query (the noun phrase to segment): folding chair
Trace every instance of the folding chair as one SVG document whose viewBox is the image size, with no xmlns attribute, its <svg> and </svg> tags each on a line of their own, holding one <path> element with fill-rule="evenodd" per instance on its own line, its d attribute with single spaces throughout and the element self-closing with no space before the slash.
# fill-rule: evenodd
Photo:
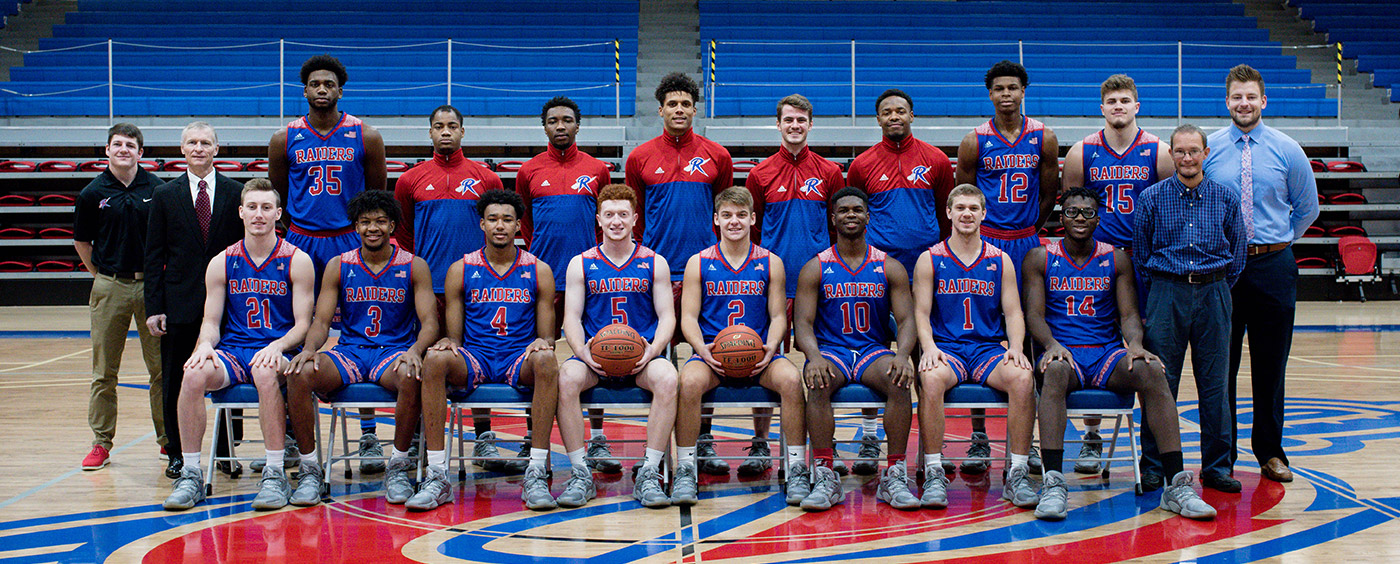
<svg viewBox="0 0 1400 564">
<path fill-rule="evenodd" d="M 1066 398 L 1067 416 L 1071 419 L 1114 419 L 1112 438 L 1107 440 L 1108 450 L 1099 460 L 1103 463 L 1102 477 L 1106 479 L 1110 476 L 1109 466 L 1111 462 L 1126 461 L 1130 463 L 1132 468 L 1136 494 L 1142 494 L 1140 469 L 1138 464 L 1139 450 L 1136 430 L 1134 426 L 1134 394 L 1095 389 L 1081 389 L 1069 393 Z M 1115 456 L 1117 444 L 1121 429 L 1126 424 L 1130 452 L 1125 456 Z M 1066 440 L 1065 444 L 1084 444 L 1084 440 Z M 1065 458 L 1064 462 L 1078 462 L 1086 459 L 1074 458 Z"/>
<path fill-rule="evenodd" d="M 218 445 L 222 436 L 233 437 L 233 422 L 235 410 L 245 410 L 243 415 L 236 417 L 240 420 L 255 420 L 259 417 L 247 415 L 248 410 L 258 410 L 259 400 L 257 388 L 252 384 L 236 384 L 223 389 L 211 392 L 208 395 L 215 410 L 214 418 L 215 422 L 211 445 Z M 218 477 L 215 467 L 220 462 L 251 462 L 264 460 L 264 456 L 240 457 L 236 456 L 236 445 L 238 441 L 229 440 L 229 450 L 227 456 L 218 456 L 218 448 L 213 448 L 205 470 L 206 484 L 205 496 L 212 495 L 214 482 Z M 242 442 L 260 444 L 265 441 L 246 439 Z M 224 424 L 218 425 L 221 420 Z"/>
<path fill-rule="evenodd" d="M 834 420 L 858 418 L 862 417 L 860 410 L 871 408 L 884 408 L 886 403 L 886 396 L 862 384 L 856 383 L 849 383 L 833 392 L 831 399 L 831 404 L 833 412 L 839 409 L 844 410 L 854 409 L 858 411 L 853 415 L 833 415 Z M 833 445 L 848 444 L 860 444 L 863 440 L 853 439 L 846 440 L 834 440 Z M 838 457 L 839 459 L 856 461 L 872 459 L 855 457 Z M 875 463 L 881 462 L 876 458 Z"/>
<path fill-rule="evenodd" d="M 973 418 L 972 414 L 960 414 L 950 415 L 946 412 L 950 409 L 1009 409 L 1008 396 L 1003 392 L 981 384 L 959 383 L 945 393 L 944 398 L 945 418 Z M 957 462 L 973 460 L 985 461 L 989 464 L 997 460 L 1009 461 L 1008 437 L 1004 436 L 998 440 L 989 437 L 989 441 L 1002 444 L 1003 456 L 980 457 L 950 456 L 944 455 L 943 459 Z M 955 443 L 971 443 L 971 439 L 949 440 L 945 438 L 944 444 Z M 984 418 L 1005 418 L 1005 415 L 987 414 L 980 415 Z"/>
<path fill-rule="evenodd" d="M 458 462 L 458 477 L 460 482 L 466 480 L 467 474 L 466 465 L 467 461 L 494 460 L 472 456 L 467 456 L 465 448 L 466 443 L 465 422 L 473 417 L 468 410 L 475 408 L 500 409 L 519 409 L 523 412 L 519 414 L 497 414 L 493 411 L 490 417 L 529 417 L 524 411 L 531 406 L 532 397 L 524 394 L 507 384 L 487 383 L 478 386 L 469 393 L 462 390 L 451 391 L 448 395 L 450 420 L 448 426 L 449 440 L 454 433 L 457 447 L 457 456 L 449 458 L 449 467 L 453 460 Z M 493 459 L 496 460 L 509 460 L 506 456 Z"/>
<path fill-rule="evenodd" d="M 1338 245 L 1341 265 L 1337 279 L 1337 283 L 1356 283 L 1361 301 L 1365 303 L 1364 282 L 1378 282 L 1383 281 L 1376 267 L 1377 247 L 1373 241 L 1362 235 L 1348 235 L 1340 238 Z"/>
<path fill-rule="evenodd" d="M 755 456 L 719 457 L 729 459 L 777 461 L 780 479 L 786 476 L 786 441 L 781 429 L 781 397 L 778 393 L 756 384 L 745 387 L 730 387 L 720 386 L 707 392 L 702 398 L 702 408 L 733 409 L 742 409 L 745 413 L 725 414 L 715 413 L 701 416 L 713 419 L 727 419 L 752 420 L 757 417 L 752 412 L 753 408 L 773 408 L 773 416 L 779 423 L 779 438 L 780 448 L 776 451 L 778 454 L 765 457 Z M 747 439 L 721 439 L 715 438 L 714 443 L 751 442 Z M 697 462 L 703 459 L 697 456 Z"/>
<path fill-rule="evenodd" d="M 347 385 L 331 395 L 328 402 L 331 410 L 331 419 L 326 444 L 326 476 L 330 476 L 337 461 L 346 461 L 347 465 L 344 474 L 346 479 L 352 478 L 352 470 L 348 463 L 353 461 L 374 460 L 388 460 L 389 456 L 371 457 L 359 457 L 358 446 L 352 455 L 346 421 L 352 417 L 359 419 L 358 410 L 362 408 L 380 409 L 387 408 L 392 409 L 396 406 L 397 398 L 395 394 L 376 383 L 361 382 Z M 342 455 L 336 455 L 336 438 L 337 420 L 340 428 Z M 420 462 L 426 453 L 420 447 Z"/>
<path fill-rule="evenodd" d="M 636 386 L 613 388 L 601 383 L 580 394 L 581 407 L 586 410 L 594 408 L 605 409 L 628 409 L 649 410 L 652 398 L 651 392 Z M 638 443 L 646 443 L 644 439 L 610 439 L 611 444 Z M 646 457 L 642 456 L 614 456 L 613 459 L 622 460 L 643 461 Z M 663 463 L 662 472 L 663 481 L 669 477 L 669 468 Z"/>
</svg>

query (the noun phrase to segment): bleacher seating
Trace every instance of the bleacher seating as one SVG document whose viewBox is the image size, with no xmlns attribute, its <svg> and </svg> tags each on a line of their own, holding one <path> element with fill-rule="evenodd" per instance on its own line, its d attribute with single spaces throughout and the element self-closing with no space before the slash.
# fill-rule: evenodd
<svg viewBox="0 0 1400 564">
<path fill-rule="evenodd" d="M 1392 0 L 1289 0 L 1289 5 L 1298 8 L 1300 17 L 1312 22 L 1314 31 L 1326 34 L 1328 41 L 1342 43 L 1343 57 L 1357 60 L 1357 71 L 1372 73 L 1374 86 L 1390 89 L 1390 101 L 1400 103 L 1400 89 L 1394 87 L 1400 80 L 1400 39 L 1393 31 L 1400 27 L 1400 6 Z"/>
<path fill-rule="evenodd" d="M 360 0 L 314 5 L 282 0 L 226 0 L 173 4 L 156 0 L 82 0 L 50 38 L 39 41 L 42 52 L 27 54 L 23 66 L 12 69 L 11 80 L 0 87 L 29 95 L 87 88 L 65 95 L 34 97 L 0 94 L 0 111 L 7 115 L 103 115 L 107 114 L 108 38 L 113 40 L 114 111 L 118 115 L 278 115 L 279 39 L 285 39 L 284 112 L 293 116 L 304 111 L 298 73 L 302 61 L 315 54 L 330 53 L 346 64 L 349 73 L 341 108 L 359 115 L 418 115 L 444 102 L 447 95 L 448 39 L 452 39 L 451 56 L 452 102 L 467 115 L 535 115 L 546 99 L 560 94 L 572 97 L 587 115 L 613 115 L 615 104 L 613 39 L 621 40 L 621 112 L 633 113 L 638 20 L 636 0 L 607 0 L 585 3 L 545 0 L 502 3 L 482 0 L 402 2 L 387 10 L 384 3 Z M 88 46 L 64 51 L 47 50 Z"/>
<path fill-rule="evenodd" d="M 1223 0 L 1184 3 L 1162 0 L 1135 2 L 1106 0 L 909 2 L 825 2 L 757 0 L 704 0 L 700 1 L 702 45 L 718 39 L 714 101 L 716 115 L 769 115 L 775 100 L 796 90 L 813 100 L 817 115 L 849 115 L 851 103 L 852 40 L 856 41 L 855 54 L 856 112 L 873 114 L 873 99 L 887 87 L 901 87 L 914 97 L 917 114 L 980 116 L 989 112 L 982 75 L 995 61 L 1024 59 L 1032 80 L 1025 111 L 1032 115 L 1098 115 L 1099 83 L 1112 73 L 1125 72 L 1137 80 L 1144 116 L 1176 116 L 1178 75 L 1177 41 L 1182 41 L 1183 113 L 1189 116 L 1224 116 L 1224 77 L 1229 67 L 1246 62 L 1262 71 L 1269 85 L 1270 115 L 1284 117 L 1336 117 L 1336 103 L 1326 98 L 1326 85 L 1310 83 L 1310 71 L 1297 69 L 1296 57 L 1281 54 L 1282 50 L 1240 5 Z"/>
</svg>

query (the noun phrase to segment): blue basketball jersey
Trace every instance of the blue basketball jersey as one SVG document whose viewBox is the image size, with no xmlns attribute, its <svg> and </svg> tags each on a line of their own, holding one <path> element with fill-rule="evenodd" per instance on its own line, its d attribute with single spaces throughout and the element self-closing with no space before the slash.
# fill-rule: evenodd
<svg viewBox="0 0 1400 564">
<path fill-rule="evenodd" d="M 372 273 L 364 263 L 359 248 L 340 255 L 341 296 L 339 301 L 342 334 L 338 344 L 395 347 L 409 347 L 416 341 L 419 326 L 412 286 L 412 267 L 413 255 L 394 246 L 392 258 L 379 273 Z"/>
<path fill-rule="evenodd" d="M 1040 193 L 1039 172 L 1044 126 L 1037 120 L 1023 116 L 1020 137 L 1013 142 L 1002 137 L 992 120 L 977 127 L 978 159 L 976 186 L 983 191 L 987 201 L 987 214 L 983 226 L 1005 231 L 1033 228 L 1039 218 Z"/>
<path fill-rule="evenodd" d="M 1046 247 L 1046 306 L 1045 317 L 1056 340 L 1065 345 L 1101 345 L 1122 343 L 1115 291 L 1115 262 L 1114 247 L 1109 243 L 1097 242 L 1092 255 L 1084 265 L 1075 264 L 1064 249 L 1061 241 L 1055 241 Z"/>
<path fill-rule="evenodd" d="M 582 324 L 588 340 L 602 328 L 613 323 L 623 323 L 635 330 L 648 342 L 654 341 L 657 324 L 657 316 L 653 299 L 654 261 L 656 255 L 650 248 L 635 244 L 632 256 L 619 265 L 613 263 L 602 251 L 601 245 L 590 248 L 581 255 L 586 291 Z M 661 290 L 669 292 L 669 287 Z"/>
<path fill-rule="evenodd" d="M 242 240 L 225 249 L 225 271 L 228 287 L 219 344 L 235 347 L 262 348 L 284 335 L 295 325 L 290 276 L 292 258 L 298 249 L 279 237 L 272 253 L 259 265 L 249 256 Z"/>
<path fill-rule="evenodd" d="M 1085 138 L 1082 143 L 1082 160 L 1085 188 L 1098 192 L 1102 200 L 1099 211 L 1100 221 L 1094 235 L 1095 239 L 1120 247 L 1131 248 L 1133 233 L 1133 214 L 1137 195 L 1158 181 L 1156 167 L 1160 139 L 1156 136 L 1140 129 L 1133 143 L 1123 154 L 1116 153 L 1105 140 L 1102 130 Z"/>
<path fill-rule="evenodd" d="M 866 258 L 853 269 L 844 262 L 834 246 L 821 252 L 818 257 L 821 270 L 820 289 L 814 332 L 820 345 L 834 345 L 852 349 L 859 349 L 871 345 L 887 347 L 892 340 L 889 319 L 892 310 L 884 267 L 887 253 L 867 245 Z"/>
<path fill-rule="evenodd" d="M 934 283 L 934 298 L 930 321 L 935 340 L 940 343 L 973 341 L 995 343 L 1006 339 L 1002 307 L 1003 254 L 999 248 L 983 241 L 978 257 L 970 264 L 965 264 L 951 251 L 946 240 L 929 249 Z"/>
<path fill-rule="evenodd" d="M 476 350 L 492 351 L 502 355 L 514 354 L 522 350 L 537 338 L 536 317 L 536 303 L 538 291 L 535 256 L 525 251 L 517 249 L 514 263 L 505 274 L 499 276 L 484 255 L 484 250 L 478 250 L 464 256 L 463 282 L 464 300 L 464 344 Z"/>
<path fill-rule="evenodd" d="M 326 231 L 346 229 L 352 225 L 346 213 L 346 205 L 351 198 L 365 189 L 363 133 L 363 124 L 360 119 L 343 112 L 341 120 L 328 135 L 323 136 L 308 124 L 305 116 L 287 124 L 286 156 L 288 164 L 288 212 L 291 223 L 302 229 L 312 231 Z"/>
<path fill-rule="evenodd" d="M 747 257 L 739 269 L 732 268 L 717 244 L 700 252 L 700 277 L 703 287 L 698 321 L 706 342 L 712 342 L 719 332 L 732 325 L 743 325 L 755 330 L 766 343 L 769 320 L 767 305 L 767 293 L 770 276 L 770 254 L 768 250 L 751 243 Z"/>
</svg>

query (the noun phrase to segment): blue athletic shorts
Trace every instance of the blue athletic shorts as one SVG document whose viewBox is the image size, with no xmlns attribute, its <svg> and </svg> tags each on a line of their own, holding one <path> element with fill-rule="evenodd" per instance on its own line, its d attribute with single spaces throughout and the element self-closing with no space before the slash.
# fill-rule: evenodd
<svg viewBox="0 0 1400 564">
<path fill-rule="evenodd" d="M 845 377 L 848 383 L 858 383 L 862 374 L 872 362 L 881 357 L 895 354 L 889 348 L 876 344 L 871 344 L 857 350 L 831 345 L 821 345 L 819 348 L 823 357 L 834 364 Z"/>
<path fill-rule="evenodd" d="M 762 372 L 754 372 L 751 377 L 743 378 L 722 377 L 717 374 L 714 375 L 720 380 L 720 386 L 729 387 L 747 387 L 757 385 L 761 376 Z M 704 363 L 703 359 L 698 355 L 692 355 L 685 364 L 696 362 Z M 769 365 L 780 359 L 785 359 L 785 356 L 781 354 L 775 354 Z"/>
<path fill-rule="evenodd" d="M 1071 364 L 1081 387 L 1087 389 L 1105 389 L 1112 373 L 1119 361 L 1127 355 L 1126 349 L 1120 344 L 1114 343 L 1109 345 L 1065 346 L 1070 352 L 1073 360 Z"/>
<path fill-rule="evenodd" d="M 939 343 L 939 348 L 944 354 L 952 368 L 959 382 L 984 384 L 996 367 L 1004 359 L 1007 349 L 998 343 L 980 342 L 970 342 L 966 343 Z"/>
<path fill-rule="evenodd" d="M 290 244 L 307 253 L 313 262 L 315 273 L 316 287 L 319 293 L 320 284 L 327 264 L 330 260 L 343 253 L 360 247 L 360 240 L 358 235 L 355 231 L 328 237 L 320 237 L 289 230 L 285 238 Z"/>
<path fill-rule="evenodd" d="M 240 384 L 252 384 L 251 369 L 251 363 L 254 355 L 265 347 L 247 347 L 225 346 L 221 345 L 215 349 L 216 358 L 223 367 L 230 380 L 229 386 Z M 291 360 L 284 352 L 283 359 Z"/>
<path fill-rule="evenodd" d="M 402 347 L 390 347 L 347 345 L 337 345 L 325 353 L 339 370 L 343 383 L 347 384 L 367 382 L 377 383 L 392 365 L 407 349 Z"/>
<path fill-rule="evenodd" d="M 1033 235 L 1017 239 L 1006 240 L 993 238 L 984 235 L 983 240 L 999 248 L 1002 252 L 1010 257 L 1016 270 L 1016 278 L 1019 291 L 1023 263 L 1025 255 L 1032 249 L 1041 246 L 1039 236 Z"/>
<path fill-rule="evenodd" d="M 519 379 L 527 354 L 523 351 L 515 355 L 493 353 L 487 351 L 473 350 L 465 346 L 456 348 L 468 365 L 469 383 L 466 390 L 470 391 L 483 384 L 488 383 L 507 384 L 521 391 L 527 391 L 532 388 L 520 384 Z"/>
</svg>

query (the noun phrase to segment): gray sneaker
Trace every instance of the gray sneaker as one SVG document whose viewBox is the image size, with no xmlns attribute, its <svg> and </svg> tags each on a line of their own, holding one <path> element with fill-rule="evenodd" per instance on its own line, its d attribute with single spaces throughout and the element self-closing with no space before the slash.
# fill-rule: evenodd
<svg viewBox="0 0 1400 564">
<path fill-rule="evenodd" d="M 622 464 L 614 459 L 605 435 L 600 435 L 589 439 L 586 455 L 588 468 L 607 474 L 618 474 L 622 472 Z"/>
<path fill-rule="evenodd" d="M 409 474 L 415 470 L 415 462 L 406 458 L 397 458 L 389 461 L 384 481 L 386 502 L 393 504 L 403 504 L 414 495 L 414 489 L 410 479 Z"/>
<path fill-rule="evenodd" d="M 1027 466 L 1012 466 L 1006 476 L 1002 499 L 1010 501 L 1017 507 L 1028 508 L 1035 508 L 1039 501 L 1039 496 L 1029 478 Z"/>
<path fill-rule="evenodd" d="M 444 470 L 429 465 L 425 479 L 420 484 L 419 490 L 409 498 L 405 504 L 406 508 L 413 511 L 428 511 L 453 501 L 452 487 L 448 481 Z"/>
<path fill-rule="evenodd" d="M 879 437 L 872 435 L 867 435 L 862 438 L 862 442 L 857 457 L 859 458 L 852 464 L 852 471 L 857 475 L 874 475 L 878 473 L 879 464 L 878 461 L 881 455 L 881 449 Z"/>
<path fill-rule="evenodd" d="M 728 463 L 719 457 L 713 445 L 713 436 L 707 433 L 699 435 L 696 447 L 697 468 L 699 472 L 711 475 L 727 475 L 730 470 Z"/>
<path fill-rule="evenodd" d="M 276 510 L 288 505 L 291 489 L 283 468 L 267 467 L 262 471 L 262 476 L 260 484 L 260 491 L 253 501 L 251 506 L 256 510 Z"/>
<path fill-rule="evenodd" d="M 1039 476 L 1043 474 L 1043 465 L 1038 447 L 1032 445 L 1028 457 L 1028 466 L 1029 474 Z"/>
<path fill-rule="evenodd" d="M 290 434 L 284 437 L 284 456 L 283 469 L 290 469 L 299 466 L 299 458 L 300 454 L 295 439 Z M 262 472 L 266 464 L 266 459 L 254 461 L 250 463 L 249 468 L 254 472 Z"/>
<path fill-rule="evenodd" d="M 182 469 L 180 477 L 174 481 L 172 492 L 163 504 L 165 510 L 188 510 L 205 499 L 205 489 L 201 468 L 187 466 Z"/>
<path fill-rule="evenodd" d="M 1039 501 L 1034 513 L 1036 518 L 1046 520 L 1064 520 L 1067 516 L 1067 489 L 1065 479 L 1061 472 L 1052 470 L 1045 472 Z"/>
<path fill-rule="evenodd" d="M 313 506 L 319 504 L 323 496 L 328 491 L 324 479 L 324 470 L 318 462 L 304 463 L 301 466 L 298 479 L 298 483 L 289 501 L 292 505 L 301 506 Z"/>
<path fill-rule="evenodd" d="M 1080 461 L 1075 464 L 1074 471 L 1081 474 L 1099 474 L 1102 469 L 1102 462 L 1098 459 L 1102 458 L 1103 441 L 1100 435 L 1094 432 L 1089 432 L 1084 435 L 1078 457 Z"/>
<path fill-rule="evenodd" d="M 880 481 L 876 496 L 879 500 L 887 502 L 891 507 L 902 510 L 914 510 L 920 507 L 921 501 L 909 491 L 907 471 L 904 464 L 894 464 L 886 469 Z"/>
<path fill-rule="evenodd" d="M 698 489 L 696 475 L 696 469 L 692 463 L 682 463 L 677 466 L 671 485 L 671 495 L 670 500 L 672 505 L 683 506 L 694 506 L 698 501 Z"/>
<path fill-rule="evenodd" d="M 501 455 L 496 445 L 497 437 L 494 431 L 486 431 L 476 435 L 473 450 L 473 457 L 478 458 L 472 463 L 488 471 L 502 473 L 505 469 L 505 462 L 500 459 Z"/>
<path fill-rule="evenodd" d="M 749 457 L 751 458 L 742 463 L 737 470 L 737 475 L 742 476 L 751 477 L 760 475 L 768 471 L 772 468 L 772 460 L 758 457 L 771 457 L 771 451 L 767 440 L 755 437 L 752 441 L 751 446 L 746 448 Z"/>
<path fill-rule="evenodd" d="M 844 476 L 849 475 L 850 471 L 846 464 L 841 459 L 834 459 L 832 465 L 832 470 L 840 476 Z"/>
<path fill-rule="evenodd" d="M 508 460 L 502 462 L 502 472 L 506 474 L 513 475 L 523 474 L 528 466 L 530 460 L 531 446 L 531 437 L 527 434 L 522 440 L 521 447 L 517 454 L 516 458 Z"/>
<path fill-rule="evenodd" d="M 650 508 L 663 508 L 671 505 L 670 499 L 665 493 L 660 484 L 660 473 L 657 467 L 644 465 L 639 469 L 634 486 L 633 497 L 644 506 Z"/>
<path fill-rule="evenodd" d="M 836 475 L 835 471 L 829 468 L 819 466 L 813 469 L 812 490 L 800 503 L 800 507 L 806 511 L 824 511 L 829 509 L 834 505 L 844 502 L 845 495 L 840 482 L 840 478 Z"/>
<path fill-rule="evenodd" d="M 967 456 L 971 458 L 989 458 L 991 454 L 990 444 L 988 435 L 983 432 L 973 432 L 971 436 L 971 442 L 967 450 Z M 989 467 L 989 461 L 985 460 L 964 460 L 960 467 L 962 472 L 970 474 L 978 474 L 985 473 Z"/>
<path fill-rule="evenodd" d="M 798 506 L 812 491 L 810 472 L 807 466 L 801 463 L 797 463 L 790 466 L 787 472 L 786 480 L 786 501 L 789 506 Z"/>
<path fill-rule="evenodd" d="M 384 457 L 383 449 L 375 433 L 364 433 L 359 440 L 360 473 L 364 475 L 381 473 L 385 471 L 386 465 L 385 461 L 379 458 Z"/>
<path fill-rule="evenodd" d="M 570 478 L 566 483 L 564 489 L 556 500 L 559 506 L 568 508 L 581 507 L 596 497 L 596 489 L 591 471 L 585 468 L 573 467 Z"/>
<path fill-rule="evenodd" d="M 527 466 L 522 483 L 522 491 L 521 498 L 527 508 L 533 510 L 549 510 L 554 509 L 558 506 L 550 491 L 546 470 L 543 466 L 535 467 Z"/>
<path fill-rule="evenodd" d="M 1181 471 L 1173 477 L 1171 483 L 1167 485 L 1161 496 L 1160 507 L 1188 518 L 1200 520 L 1208 520 L 1216 518 L 1216 510 L 1201 499 L 1193 487 L 1194 477 L 1192 471 Z"/>
<path fill-rule="evenodd" d="M 948 479 L 944 468 L 941 464 L 931 470 L 925 469 L 925 477 L 922 487 L 922 494 L 920 498 L 920 505 L 925 508 L 940 509 L 946 508 L 948 504 L 947 489 Z"/>
</svg>

